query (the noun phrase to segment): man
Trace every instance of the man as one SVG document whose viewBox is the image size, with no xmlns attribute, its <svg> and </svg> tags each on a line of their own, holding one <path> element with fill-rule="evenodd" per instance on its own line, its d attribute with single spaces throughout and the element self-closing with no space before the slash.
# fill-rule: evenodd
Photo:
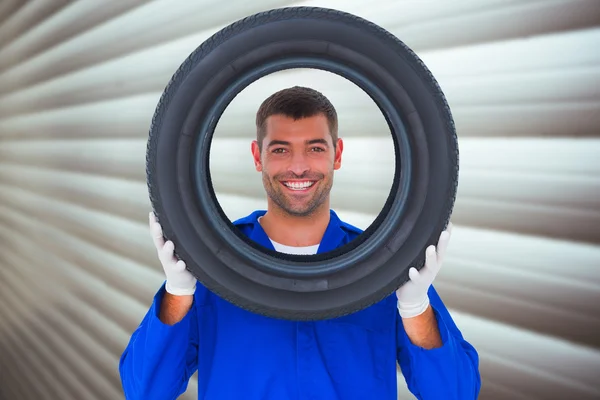
<svg viewBox="0 0 600 400">
<path fill-rule="evenodd" d="M 150 226 L 159 257 L 166 275 L 166 282 L 156 295 L 149 311 L 133 335 L 121 358 L 120 372 L 125 394 L 128 399 L 175 399 L 186 390 L 190 376 L 198 370 L 198 399 L 230 399 L 325 399 L 329 400 L 376 399 L 393 399 L 397 398 L 396 361 L 400 365 L 409 389 L 417 398 L 427 400 L 476 399 L 480 388 L 477 352 L 463 338 L 437 293 L 431 285 L 442 263 L 451 228 L 441 234 L 437 248 L 431 245 L 426 251 L 426 266 L 420 271 L 410 270 L 410 281 L 381 302 L 351 315 L 323 321 L 297 322 L 269 318 L 243 310 L 209 292 L 187 270 L 184 262 L 175 258 L 173 242 L 164 242 L 161 227 L 151 213 Z M 294 87 L 277 92 L 264 101 L 256 115 L 257 137 L 251 147 L 256 170 L 261 172 L 268 203 L 267 211 L 257 211 L 233 223 L 251 239 L 276 251 L 300 254 L 311 254 L 325 252 L 351 241 L 362 231 L 341 221 L 329 205 L 334 172 L 341 167 L 343 143 L 338 137 L 336 110 L 321 93 L 308 88 Z"/>
</svg>

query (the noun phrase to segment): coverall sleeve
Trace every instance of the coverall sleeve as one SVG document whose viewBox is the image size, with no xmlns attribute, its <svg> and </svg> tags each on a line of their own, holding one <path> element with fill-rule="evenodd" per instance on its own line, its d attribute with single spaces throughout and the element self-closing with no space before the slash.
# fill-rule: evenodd
<svg viewBox="0 0 600 400">
<path fill-rule="evenodd" d="M 198 341 L 198 328 L 196 312 L 196 299 L 183 320 L 171 326 L 160 321 L 159 316 L 160 305 L 165 292 L 164 283 L 155 296 L 152 305 L 140 324 L 133 333 L 120 359 L 119 370 L 125 398 L 129 400 L 151 400 L 155 399 L 166 400 L 175 399 L 187 389 L 189 379 L 197 369 Z"/>
<path fill-rule="evenodd" d="M 420 400 L 473 400 L 478 398 L 481 385 L 479 369 L 479 357 L 474 347 L 464 339 L 462 334 L 456 325 L 435 289 L 431 286 L 429 290 L 430 303 L 434 311 L 443 343 L 442 347 L 428 350 L 414 345 L 407 336 L 402 323 L 402 318 L 397 313 L 397 359 L 407 384 L 408 389 Z"/>
</svg>

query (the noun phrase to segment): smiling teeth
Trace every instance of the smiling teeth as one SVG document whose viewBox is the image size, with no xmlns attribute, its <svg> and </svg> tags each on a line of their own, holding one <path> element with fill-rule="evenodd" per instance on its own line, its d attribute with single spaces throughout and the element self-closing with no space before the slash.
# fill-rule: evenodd
<svg viewBox="0 0 600 400">
<path fill-rule="evenodd" d="M 289 188 L 295 190 L 302 190 L 312 186 L 315 182 L 285 182 L 284 185 Z"/>
</svg>

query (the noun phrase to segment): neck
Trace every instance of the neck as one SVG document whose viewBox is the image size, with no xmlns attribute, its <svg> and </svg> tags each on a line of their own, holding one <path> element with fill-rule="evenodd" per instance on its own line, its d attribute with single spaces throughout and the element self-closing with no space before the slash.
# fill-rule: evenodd
<svg viewBox="0 0 600 400">
<path fill-rule="evenodd" d="M 330 220 L 329 201 L 327 201 L 320 206 L 309 216 L 296 216 L 288 214 L 276 205 L 269 201 L 267 211 L 260 221 L 262 228 L 270 239 L 283 245 L 300 247 L 316 245 L 320 243 Z"/>
</svg>

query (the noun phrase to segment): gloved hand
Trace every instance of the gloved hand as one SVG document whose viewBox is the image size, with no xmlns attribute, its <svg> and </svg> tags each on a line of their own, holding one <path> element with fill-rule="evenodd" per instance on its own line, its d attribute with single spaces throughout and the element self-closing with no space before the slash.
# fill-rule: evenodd
<svg viewBox="0 0 600 400">
<path fill-rule="evenodd" d="M 398 310 L 402 318 L 411 318 L 419 315 L 426 311 L 430 303 L 428 295 L 428 290 L 441 268 L 452 230 L 452 224 L 449 223 L 447 229 L 441 233 L 437 246 L 437 253 L 436 246 L 431 245 L 427 248 L 425 254 L 426 258 L 424 267 L 419 271 L 413 267 L 409 270 L 409 276 L 410 280 L 400 287 L 396 292 L 398 300 Z"/>
<path fill-rule="evenodd" d="M 165 242 L 161 226 L 158 222 L 153 212 L 150 212 L 149 219 L 150 229 L 159 258 L 166 276 L 166 283 L 165 288 L 168 293 L 179 296 L 186 295 L 193 295 L 196 287 L 196 279 L 186 268 L 185 262 L 176 258 L 174 254 L 174 245 L 172 241 Z"/>
</svg>

